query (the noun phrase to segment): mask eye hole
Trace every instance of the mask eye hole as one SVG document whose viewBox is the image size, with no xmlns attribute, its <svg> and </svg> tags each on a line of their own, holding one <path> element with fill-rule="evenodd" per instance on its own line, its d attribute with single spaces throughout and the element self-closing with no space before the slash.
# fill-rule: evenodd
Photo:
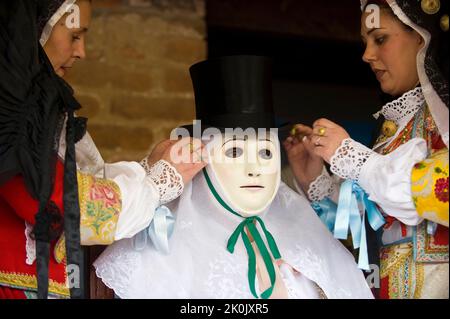
<svg viewBox="0 0 450 319">
<path fill-rule="evenodd" d="M 237 158 L 243 155 L 243 149 L 238 147 L 232 147 L 225 151 L 225 155 L 230 158 Z"/>
<path fill-rule="evenodd" d="M 272 158 L 273 156 L 272 152 L 268 149 L 263 149 L 259 151 L 259 156 L 263 159 L 268 160 Z"/>
</svg>

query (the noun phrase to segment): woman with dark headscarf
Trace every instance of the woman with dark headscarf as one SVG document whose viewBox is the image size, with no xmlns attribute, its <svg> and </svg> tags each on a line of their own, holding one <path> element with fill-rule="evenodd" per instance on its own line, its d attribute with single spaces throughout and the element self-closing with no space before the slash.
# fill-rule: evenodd
<svg viewBox="0 0 450 319">
<path fill-rule="evenodd" d="M 448 243 L 449 208 L 449 178 L 448 147 L 449 143 L 448 42 L 448 0 L 374 0 L 362 2 L 361 36 L 366 48 L 363 57 L 375 74 L 383 91 L 394 99 L 373 116 L 385 120 L 372 150 L 352 139 L 342 127 L 326 119 L 317 120 L 312 128 L 302 125 L 297 125 L 295 134 L 284 142 L 299 191 L 307 192 L 309 199 L 319 205 L 327 203 L 327 198 L 338 203 L 338 207 L 343 207 L 346 197 L 340 185 L 350 180 L 354 192 L 360 186 L 382 212 L 386 223 L 368 243 L 372 267 L 379 261 L 380 283 L 379 297 L 384 298 L 448 298 L 449 288 Z M 330 177 L 323 164 L 324 160 L 330 164 L 335 177 Z M 340 230 L 342 220 L 336 217 L 335 233 Z M 359 255 L 367 256 L 364 248 L 365 242 L 361 241 Z M 352 231 L 353 239 L 359 234 Z"/>
<path fill-rule="evenodd" d="M 69 298 L 82 298 L 86 296 L 84 284 L 84 260 L 81 245 L 107 245 L 119 239 L 131 237 L 149 226 L 157 207 L 179 196 L 184 186 L 203 167 L 203 163 L 173 163 L 169 157 L 173 147 L 194 147 L 189 139 L 177 144 L 173 141 L 164 141 L 140 164 L 135 162 L 105 163 L 86 130 L 86 119 L 76 117 L 74 112 L 81 107 L 74 98 L 71 88 L 62 78 L 73 66 L 76 61 L 85 57 L 84 38 L 89 26 L 91 11 L 91 0 L 0 0 L 0 255 L 0 298 Z"/>
</svg>

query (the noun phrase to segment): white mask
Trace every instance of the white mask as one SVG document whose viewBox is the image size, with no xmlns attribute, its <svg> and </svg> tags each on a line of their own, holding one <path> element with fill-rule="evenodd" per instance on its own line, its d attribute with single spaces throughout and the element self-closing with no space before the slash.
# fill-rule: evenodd
<svg viewBox="0 0 450 319">
<path fill-rule="evenodd" d="M 236 211 L 244 217 L 252 216 L 261 214 L 272 202 L 278 190 L 280 179 L 280 148 L 278 138 L 276 133 L 271 132 L 262 136 L 250 135 L 234 135 L 225 133 L 215 137 L 212 143 L 208 144 L 208 148 L 210 167 L 209 171 L 213 172 L 215 185 L 224 197 L 223 199 Z"/>
</svg>

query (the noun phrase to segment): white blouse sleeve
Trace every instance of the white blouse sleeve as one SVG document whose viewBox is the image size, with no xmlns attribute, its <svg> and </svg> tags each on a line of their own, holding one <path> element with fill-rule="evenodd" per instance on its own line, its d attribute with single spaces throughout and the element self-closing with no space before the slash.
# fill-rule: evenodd
<svg viewBox="0 0 450 319">
<path fill-rule="evenodd" d="M 184 187 L 181 177 L 171 165 L 164 161 L 159 161 L 150 168 L 146 167 L 136 162 L 120 162 L 112 164 L 105 164 L 105 178 L 112 180 L 118 185 L 121 191 L 122 203 L 122 210 L 119 217 L 115 235 L 115 240 L 119 240 L 125 238 L 130 238 L 149 226 L 153 218 L 155 210 L 157 207 L 174 199 L 180 195 Z M 160 182 L 161 180 L 171 182 L 170 186 Z"/>
<path fill-rule="evenodd" d="M 411 172 L 414 165 L 427 157 L 427 146 L 425 141 L 419 138 L 415 138 L 402 145 L 388 155 L 381 155 L 358 143 L 348 138 L 345 144 L 345 152 L 341 152 L 338 148 L 337 153 L 341 153 L 341 165 L 347 160 L 348 163 L 357 164 L 352 167 L 353 171 L 343 169 L 345 165 L 339 168 L 333 167 L 333 159 L 332 162 L 332 171 L 340 172 L 347 171 L 350 176 L 340 176 L 344 178 L 350 178 L 356 180 L 369 196 L 369 199 L 378 204 L 383 210 L 387 214 L 396 218 L 406 225 L 418 225 L 422 220 L 417 213 L 412 199 L 411 186 Z"/>
</svg>

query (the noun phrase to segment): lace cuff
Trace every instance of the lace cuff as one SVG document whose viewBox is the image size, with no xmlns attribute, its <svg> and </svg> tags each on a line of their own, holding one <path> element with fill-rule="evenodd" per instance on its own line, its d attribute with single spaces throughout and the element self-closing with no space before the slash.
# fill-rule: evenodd
<svg viewBox="0 0 450 319">
<path fill-rule="evenodd" d="M 348 138 L 344 139 L 341 145 L 336 151 L 332 157 L 330 161 L 331 167 L 331 171 L 338 176 L 344 179 L 349 179 L 357 181 L 359 180 L 360 173 L 364 165 L 371 156 L 377 153 L 363 145 L 353 140 L 353 139 Z"/>
<path fill-rule="evenodd" d="M 171 164 L 164 160 L 161 160 L 157 162 L 150 167 L 148 163 L 147 157 L 140 162 L 141 166 L 145 169 L 147 175 L 153 183 L 158 190 L 160 197 L 159 204 L 162 205 L 172 201 L 181 195 L 184 187 L 182 177 Z"/>
<path fill-rule="evenodd" d="M 320 201 L 326 197 L 330 196 L 334 190 L 334 186 L 333 181 L 331 177 L 325 167 L 324 167 L 321 174 L 309 185 L 308 192 L 307 194 L 309 199 L 314 202 Z"/>
</svg>

